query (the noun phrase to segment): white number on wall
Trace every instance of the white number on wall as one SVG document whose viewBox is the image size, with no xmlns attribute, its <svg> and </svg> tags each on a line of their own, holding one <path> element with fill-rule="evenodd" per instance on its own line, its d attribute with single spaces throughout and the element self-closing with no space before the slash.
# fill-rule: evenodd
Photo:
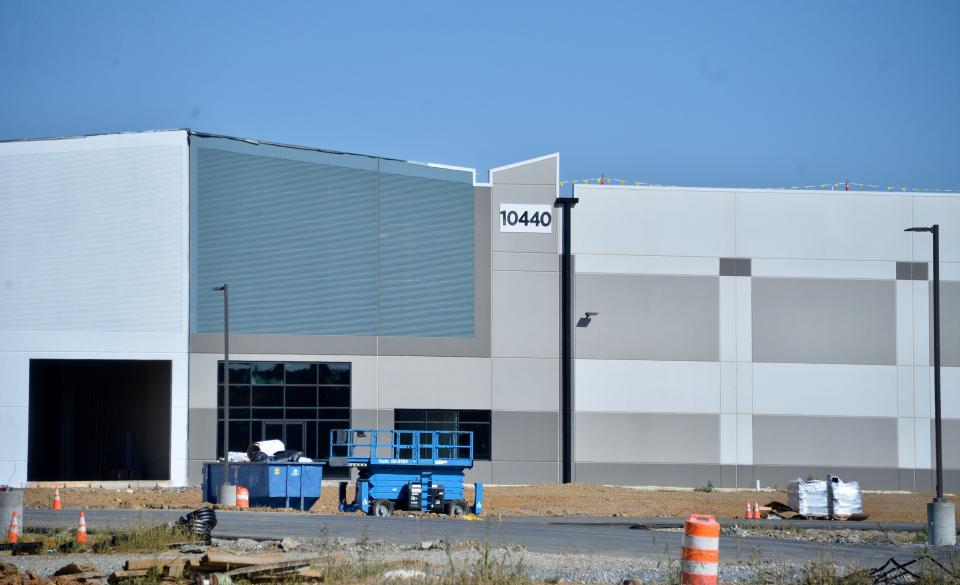
<svg viewBox="0 0 960 585">
<path fill-rule="evenodd" d="M 501 204 L 499 214 L 500 232 L 519 232 L 552 233 L 553 216 L 551 207 L 547 205 Z"/>
</svg>

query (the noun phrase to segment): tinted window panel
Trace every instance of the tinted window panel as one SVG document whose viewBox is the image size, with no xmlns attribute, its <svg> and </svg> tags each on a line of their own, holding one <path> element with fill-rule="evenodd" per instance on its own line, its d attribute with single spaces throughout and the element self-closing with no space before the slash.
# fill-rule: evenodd
<svg viewBox="0 0 960 585">
<path fill-rule="evenodd" d="M 283 408 L 252 408 L 251 418 L 256 419 L 279 420 L 283 420 Z"/>
<path fill-rule="evenodd" d="M 264 363 L 258 362 L 253 364 L 253 371 L 252 375 L 254 384 L 283 384 L 284 378 L 284 365 L 279 363 Z"/>
<path fill-rule="evenodd" d="M 323 420 L 333 420 L 335 419 L 343 421 L 340 428 L 348 428 L 350 419 L 350 409 L 342 409 L 320 408 L 318 411 L 318 419 Z"/>
<path fill-rule="evenodd" d="M 286 381 L 287 384 L 306 384 L 315 385 L 317 382 L 317 365 L 305 363 L 285 363 Z"/>
<path fill-rule="evenodd" d="M 301 387 L 299 386 L 287 386 L 285 392 L 285 401 L 287 407 L 317 407 L 317 390 L 316 386 Z"/>
<path fill-rule="evenodd" d="M 284 391 L 282 387 L 274 387 L 254 386 L 252 404 L 255 407 L 259 406 L 264 407 L 282 407 L 284 404 Z"/>
<path fill-rule="evenodd" d="M 317 417 L 317 410 L 314 408 L 285 408 L 285 418 L 288 420 L 315 420 Z"/>
<path fill-rule="evenodd" d="M 487 410 L 459 410 L 459 421 L 462 423 L 491 423 L 491 411 Z"/>
<path fill-rule="evenodd" d="M 230 451 L 245 451 L 250 443 L 250 421 L 230 421 Z"/>
<path fill-rule="evenodd" d="M 231 385 L 235 384 L 250 384 L 250 374 L 251 364 L 242 362 L 231 362 L 230 367 L 230 381 Z M 218 384 L 223 384 L 223 363 L 221 360 L 218 364 Z"/>
<path fill-rule="evenodd" d="M 426 423 L 426 411 L 419 409 L 395 409 L 395 423 L 405 423 L 409 422 Z"/>
<path fill-rule="evenodd" d="M 320 364 L 319 373 L 319 383 L 322 385 L 349 385 L 351 382 L 351 369 L 349 363 L 328 363 L 326 364 Z"/>
<path fill-rule="evenodd" d="M 249 407 L 233 408 L 231 404 L 230 412 L 230 416 L 231 420 L 246 419 L 250 419 L 251 411 Z"/>
<path fill-rule="evenodd" d="M 250 386 L 235 386 L 231 383 L 230 390 L 230 407 L 250 406 Z"/>
<path fill-rule="evenodd" d="M 288 445 L 301 444 L 308 457 L 321 460 L 326 459 L 329 453 L 329 433 L 331 429 L 345 429 L 350 427 L 351 380 L 349 363 L 307 363 L 299 362 L 283 363 L 231 362 L 230 406 L 231 450 L 245 450 L 249 443 L 265 439 L 282 439 Z M 221 362 L 218 373 L 221 382 L 217 388 L 218 414 L 217 441 L 219 454 L 223 449 L 223 391 Z M 348 478 L 348 468 L 329 468 L 324 471 L 325 478 Z M 412 409 L 417 418 L 425 429 L 425 410 Z"/>
<path fill-rule="evenodd" d="M 350 391 L 349 387 L 319 387 L 319 406 L 324 407 L 350 407 Z"/>
</svg>

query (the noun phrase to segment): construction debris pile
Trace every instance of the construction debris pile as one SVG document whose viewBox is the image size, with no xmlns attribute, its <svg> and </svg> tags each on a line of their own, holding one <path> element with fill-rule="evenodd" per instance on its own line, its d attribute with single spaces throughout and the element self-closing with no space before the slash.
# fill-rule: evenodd
<svg viewBox="0 0 960 585">
<path fill-rule="evenodd" d="M 254 555 L 248 554 L 240 555 L 212 550 L 203 554 L 178 556 L 174 558 L 127 560 L 122 569 L 105 575 L 92 564 L 80 562 L 69 563 L 58 570 L 49 578 L 43 580 L 35 571 L 28 569 L 22 573 L 13 565 L 0 562 L 0 583 L 12 585 L 19 583 L 57 583 L 63 585 L 73 583 L 107 583 L 111 584 L 140 582 L 149 576 L 170 583 L 190 582 L 200 585 L 227 585 L 240 580 L 251 583 L 287 582 L 293 580 L 300 582 L 323 581 L 323 573 L 313 566 L 322 561 L 322 557 L 291 559 L 280 553 Z"/>
<path fill-rule="evenodd" d="M 250 444 L 246 452 L 241 452 L 229 451 L 229 462 L 234 463 L 243 463 L 252 462 L 256 463 L 269 462 L 313 462 L 312 458 L 304 457 L 301 451 L 286 449 L 284 443 L 280 440 L 273 439 L 255 442 Z"/>
</svg>

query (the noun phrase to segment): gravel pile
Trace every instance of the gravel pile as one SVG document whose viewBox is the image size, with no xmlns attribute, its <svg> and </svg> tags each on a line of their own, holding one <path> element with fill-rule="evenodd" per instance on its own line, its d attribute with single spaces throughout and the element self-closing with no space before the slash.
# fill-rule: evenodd
<svg viewBox="0 0 960 585">
<path fill-rule="evenodd" d="M 642 579 L 644 583 L 675 582 L 679 566 L 678 560 L 666 558 L 660 560 L 636 559 L 598 555 L 537 553 L 526 551 L 519 547 L 495 547 L 487 551 L 478 543 L 466 542 L 450 545 L 435 541 L 426 541 L 416 546 L 338 538 L 319 538 L 307 540 L 284 539 L 283 546 L 277 541 L 257 541 L 249 539 L 228 540 L 214 539 L 213 546 L 230 552 L 251 553 L 285 551 L 291 558 L 335 555 L 352 564 L 367 563 L 385 564 L 418 561 L 424 563 L 427 574 L 448 571 L 452 565 L 457 571 L 467 572 L 476 565 L 484 552 L 492 553 L 493 560 L 506 571 L 521 570 L 534 579 L 553 582 L 594 583 L 620 583 L 628 579 Z M 3 559 L 22 570 L 32 569 L 42 576 L 48 576 L 70 562 L 90 563 L 105 575 L 121 568 L 125 560 L 137 558 L 146 559 L 175 556 L 176 551 L 161 554 L 122 555 L 110 554 L 60 554 L 8 557 Z M 780 562 L 721 564 L 721 583 L 756 583 L 765 575 L 795 576 L 803 567 Z"/>
</svg>

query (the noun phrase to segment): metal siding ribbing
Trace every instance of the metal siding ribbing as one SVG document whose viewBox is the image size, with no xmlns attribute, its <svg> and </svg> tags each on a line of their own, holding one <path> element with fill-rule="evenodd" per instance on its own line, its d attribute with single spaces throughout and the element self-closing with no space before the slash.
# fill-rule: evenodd
<svg viewBox="0 0 960 585">
<path fill-rule="evenodd" d="M 214 285 L 225 281 L 231 284 L 231 329 L 239 333 L 275 333 L 321 335 L 376 335 L 377 248 L 376 171 L 201 148 L 196 151 L 196 254 L 194 286 L 197 316 L 193 325 L 195 333 L 222 332 L 222 298 L 210 291 Z"/>
<path fill-rule="evenodd" d="M 0 330 L 178 333 L 182 323 L 182 212 L 183 146 L 164 145 L 68 151 L 76 142 L 63 141 L 44 153 L 0 156 L 0 201 L 3 207 L 3 227 L 0 231 Z M 51 149 L 62 146 L 64 151 L 56 152 Z"/>
<path fill-rule="evenodd" d="M 474 337 L 474 196 L 472 184 L 423 176 L 428 169 L 416 167 L 416 176 L 401 174 L 404 170 L 399 163 L 390 163 L 388 172 L 380 172 L 380 335 L 389 336 Z M 438 169 L 436 175 L 441 176 L 451 171 Z"/>
<path fill-rule="evenodd" d="M 194 139 L 193 255 L 193 333 L 222 332 L 222 299 L 210 290 L 221 281 L 231 283 L 231 330 L 240 333 L 367 336 L 470 337 L 474 336 L 474 195 L 470 173 L 382 159 L 378 181 L 375 158 L 310 153 L 269 146 L 269 156 L 243 153 L 246 145 Z"/>
</svg>

